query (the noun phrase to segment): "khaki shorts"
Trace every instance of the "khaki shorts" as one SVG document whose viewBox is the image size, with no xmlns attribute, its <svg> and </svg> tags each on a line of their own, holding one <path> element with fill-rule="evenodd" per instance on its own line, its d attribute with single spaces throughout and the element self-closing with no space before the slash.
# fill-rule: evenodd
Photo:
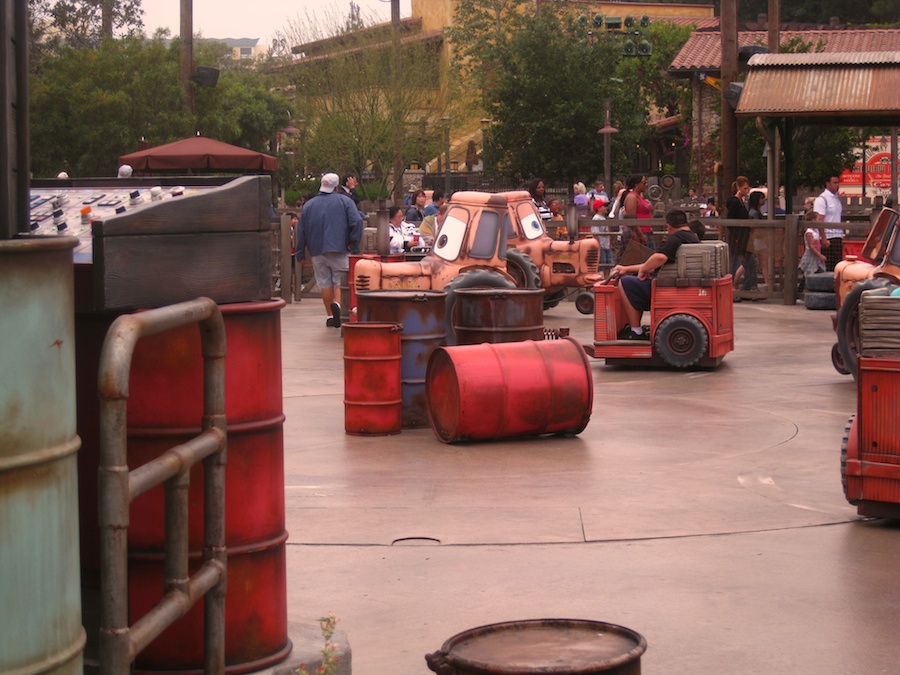
<svg viewBox="0 0 900 675">
<path fill-rule="evenodd" d="M 312 256 L 311 259 L 317 284 L 320 288 L 339 287 L 341 280 L 341 271 L 349 269 L 349 253 L 328 252 L 318 256 Z"/>
</svg>

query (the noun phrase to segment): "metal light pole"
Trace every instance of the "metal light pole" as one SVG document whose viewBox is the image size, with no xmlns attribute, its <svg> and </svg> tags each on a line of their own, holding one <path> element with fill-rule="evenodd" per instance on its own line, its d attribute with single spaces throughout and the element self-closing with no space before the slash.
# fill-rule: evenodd
<svg viewBox="0 0 900 675">
<path fill-rule="evenodd" d="M 610 121 L 610 99 L 606 98 L 604 102 L 605 126 L 597 131 L 603 135 L 604 151 L 604 187 L 612 200 L 611 189 L 611 134 L 618 133 L 618 129 L 611 126 Z"/>
<path fill-rule="evenodd" d="M 486 160 L 488 152 L 488 145 L 489 131 L 492 120 L 488 118 L 483 118 L 480 120 L 482 135 L 482 175 L 486 177 L 487 171 L 487 164 Z"/>
<path fill-rule="evenodd" d="M 192 35 L 193 29 L 192 0 L 181 0 L 180 7 L 180 70 L 182 85 L 184 89 L 187 104 L 191 113 L 195 112 L 195 104 L 194 93 L 190 79 L 194 69 L 193 64 L 193 48 Z"/>
<path fill-rule="evenodd" d="M 446 198 L 449 198 L 451 191 L 451 175 L 450 154 L 451 150 L 450 141 L 450 116 L 445 116 L 440 119 L 444 122 L 445 167 L 444 166 L 445 175 L 445 181 L 444 190 Z"/>
</svg>

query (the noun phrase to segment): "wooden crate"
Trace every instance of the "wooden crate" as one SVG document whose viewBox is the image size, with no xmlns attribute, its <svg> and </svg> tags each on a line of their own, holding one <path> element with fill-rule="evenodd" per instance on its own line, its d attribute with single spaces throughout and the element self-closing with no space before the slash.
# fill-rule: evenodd
<svg viewBox="0 0 900 675">
<path fill-rule="evenodd" d="M 726 276 L 730 272 L 728 247 L 725 242 L 717 241 L 694 244 L 685 244 L 679 247 L 675 263 L 667 263 L 659 271 L 657 278 L 694 278 L 698 279 L 709 278 L 720 278 Z"/>
<path fill-rule="evenodd" d="M 267 176 L 249 176 L 236 179 L 217 188 L 144 206 L 93 223 L 92 299 L 93 310 L 123 310 L 158 307 L 204 296 L 221 304 L 265 300 L 271 297 L 272 258 L 271 227 L 271 179 Z"/>
</svg>

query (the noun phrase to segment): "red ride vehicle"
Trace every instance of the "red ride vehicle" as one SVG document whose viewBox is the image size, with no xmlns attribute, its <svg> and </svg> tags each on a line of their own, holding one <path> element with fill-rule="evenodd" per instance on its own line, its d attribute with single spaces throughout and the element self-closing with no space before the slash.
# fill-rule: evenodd
<svg viewBox="0 0 900 675">
<path fill-rule="evenodd" d="M 851 416 L 845 430 L 841 451 L 841 476 L 845 496 L 849 503 L 855 505 L 860 516 L 900 518 L 900 439 L 896 422 L 897 409 L 900 405 L 900 359 L 892 358 L 858 357 L 857 365 L 857 414 Z"/>
<path fill-rule="evenodd" d="M 618 340 L 617 336 L 627 323 L 616 278 L 594 284 L 594 342 L 585 346 L 586 353 L 597 358 L 605 358 L 607 364 L 669 366 L 678 368 L 701 367 L 714 367 L 734 348 L 732 276 L 721 273 L 728 268 L 727 246 L 718 242 L 684 245 L 679 248 L 677 262 L 664 265 L 652 286 L 649 330 L 650 340 Z"/>
</svg>

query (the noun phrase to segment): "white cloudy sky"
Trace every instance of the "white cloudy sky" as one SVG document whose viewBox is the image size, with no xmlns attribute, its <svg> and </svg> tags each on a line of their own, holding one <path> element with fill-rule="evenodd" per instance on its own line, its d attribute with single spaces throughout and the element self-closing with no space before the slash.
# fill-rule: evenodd
<svg viewBox="0 0 900 675">
<path fill-rule="evenodd" d="M 262 44 L 268 44 L 277 30 L 285 28 L 288 21 L 305 21 L 307 14 L 315 17 L 326 25 L 336 17 L 341 21 L 349 14 L 350 0 L 193 0 L 193 30 L 208 38 L 260 38 Z M 143 0 L 145 32 L 150 36 L 157 27 L 169 27 L 173 36 L 178 36 L 180 23 L 180 0 Z M 383 21 L 390 21 L 391 6 L 389 0 L 354 0 L 360 7 L 363 15 L 379 17 Z M 410 13 L 410 0 L 400 0 L 400 17 L 408 17 Z"/>
</svg>

